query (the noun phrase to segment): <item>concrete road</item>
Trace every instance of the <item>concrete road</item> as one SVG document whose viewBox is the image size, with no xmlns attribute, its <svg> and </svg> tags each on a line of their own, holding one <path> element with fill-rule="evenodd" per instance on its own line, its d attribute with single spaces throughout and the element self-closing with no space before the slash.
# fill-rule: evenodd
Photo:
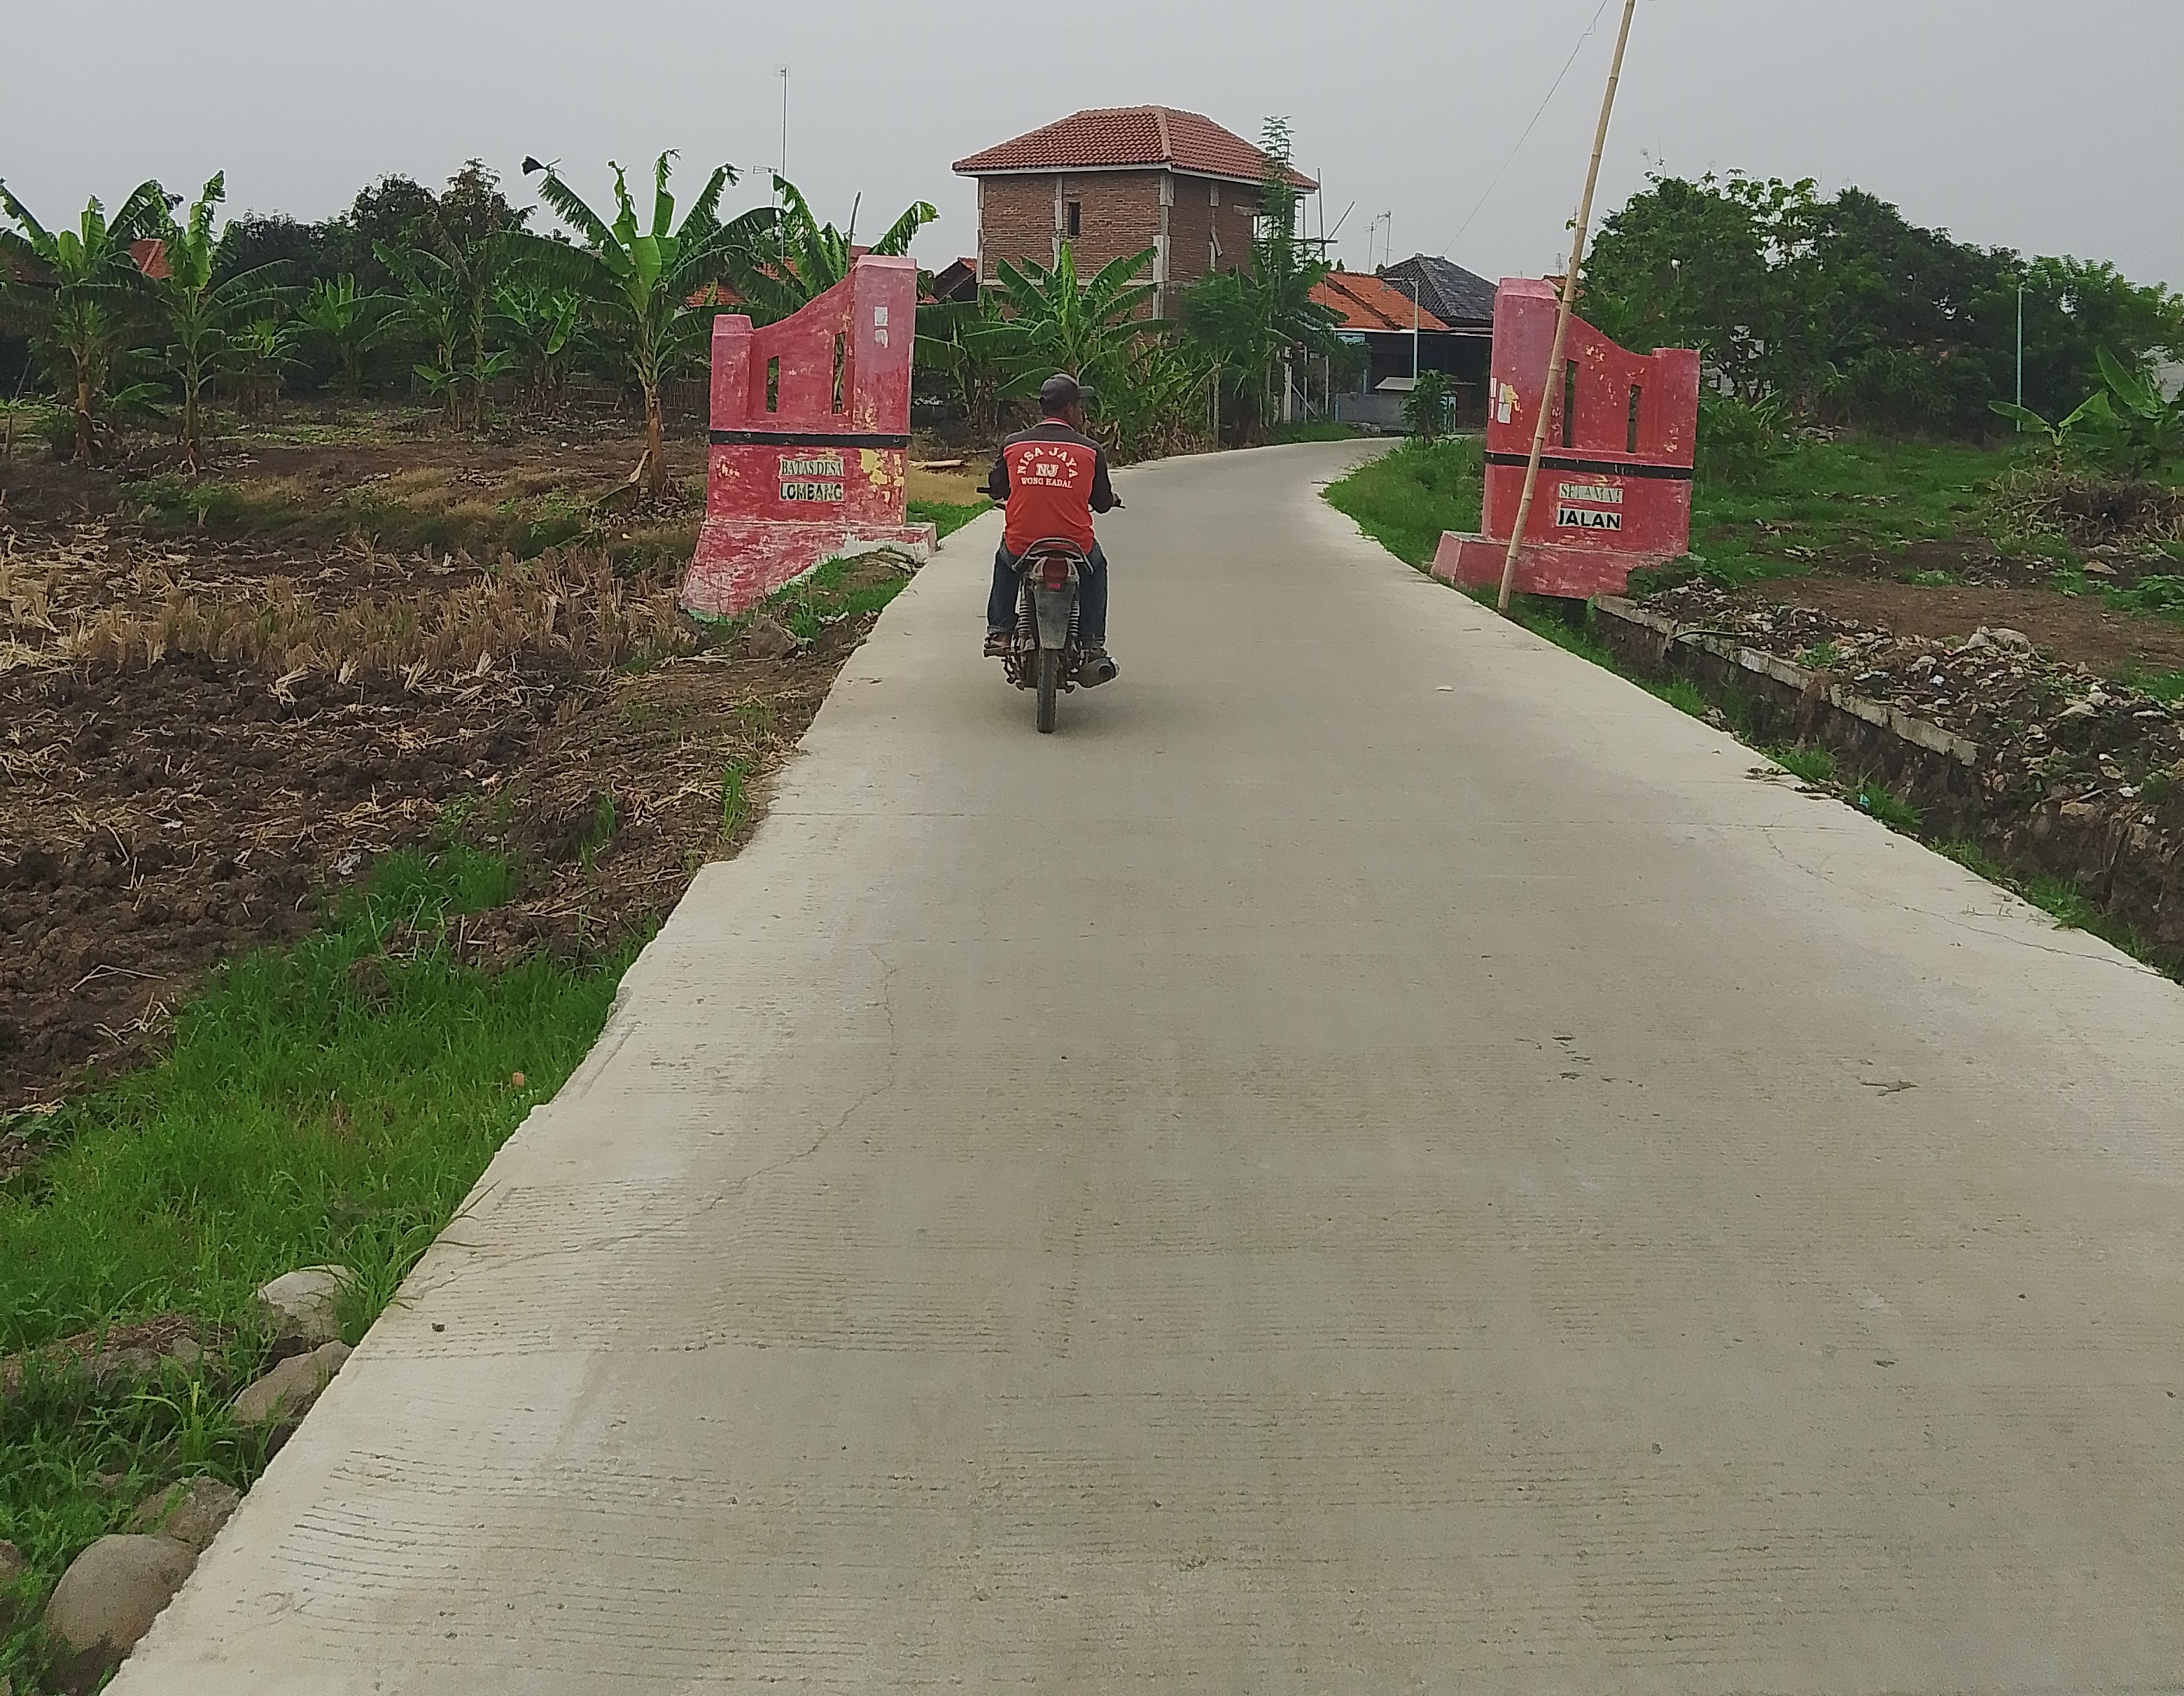
<svg viewBox="0 0 2184 1696">
<path fill-rule="evenodd" d="M 977 652 L 992 520 L 950 545 L 852 660 L 750 848 L 699 880 L 578 1077 L 524 1128 L 114 1688 L 121 1696 L 733 1691 L 2147 1692 L 2184 1680 L 2184 993 L 1835 803 L 1805 797 L 1735 743 L 1401 567 L 1322 504 L 1315 486 L 1357 450 L 1337 446 L 1181 462 L 1128 473 L 1112 524 L 1119 684 L 1066 700 L 1054 738 Z"/>
</svg>

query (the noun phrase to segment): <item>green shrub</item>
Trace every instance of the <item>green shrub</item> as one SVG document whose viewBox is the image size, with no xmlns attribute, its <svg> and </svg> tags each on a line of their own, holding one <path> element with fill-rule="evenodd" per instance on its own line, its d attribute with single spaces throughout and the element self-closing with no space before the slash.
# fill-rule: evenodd
<svg viewBox="0 0 2184 1696">
<path fill-rule="evenodd" d="M 1792 444 L 1785 425 L 1786 410 L 1780 400 L 1772 397 L 1752 403 L 1707 387 L 1701 390 L 1696 448 L 1696 475 L 1703 482 L 1748 486 L 1762 481 L 1770 469 L 1790 452 Z"/>
</svg>

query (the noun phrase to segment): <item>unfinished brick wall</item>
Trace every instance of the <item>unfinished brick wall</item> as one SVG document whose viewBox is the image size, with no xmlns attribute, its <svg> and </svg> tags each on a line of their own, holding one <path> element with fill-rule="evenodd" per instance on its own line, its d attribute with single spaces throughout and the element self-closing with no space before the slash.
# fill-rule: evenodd
<svg viewBox="0 0 2184 1696">
<path fill-rule="evenodd" d="M 980 281 L 989 285 L 997 279 L 999 264 L 1005 260 L 1021 264 L 1028 261 L 1045 266 L 1053 263 L 1055 178 L 1049 176 L 1005 176 L 980 181 Z"/>
<path fill-rule="evenodd" d="M 1170 211 L 1170 279 L 1177 286 L 1186 286 L 1215 268 L 1234 268 L 1247 261 L 1259 196 L 1257 189 L 1210 179 L 1184 176 L 1177 179 L 1176 203 Z"/>
<path fill-rule="evenodd" d="M 1255 187 L 1149 170 L 993 177 L 981 181 L 981 279 L 994 281 L 1000 261 L 1052 264 L 1057 233 L 1066 234 L 1069 204 L 1078 208 L 1075 251 L 1080 275 L 1089 275 L 1116 259 L 1154 246 L 1162 229 L 1162 186 L 1164 180 L 1173 184 L 1173 203 L 1167 209 L 1169 282 L 1172 289 L 1188 286 L 1212 269 L 1216 236 L 1222 266 L 1240 265 L 1248 256 L 1259 195 Z"/>
</svg>

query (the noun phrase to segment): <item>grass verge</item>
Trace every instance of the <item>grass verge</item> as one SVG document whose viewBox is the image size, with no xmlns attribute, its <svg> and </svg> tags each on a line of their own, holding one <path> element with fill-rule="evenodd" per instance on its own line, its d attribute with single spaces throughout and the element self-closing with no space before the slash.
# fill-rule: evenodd
<svg viewBox="0 0 2184 1696">
<path fill-rule="evenodd" d="M 350 1339 L 359 1337 L 530 1109 L 554 1093 L 596 1038 L 635 944 L 588 965 L 533 959 L 493 975 L 457 963 L 448 930 L 515 892 L 515 868 L 502 857 L 451 844 L 384 858 L 365 890 L 333 909 L 323 930 L 290 949 L 255 954 L 226 966 L 180 1018 L 172 1049 L 159 1064 L 64 1106 L 44 1124 L 49 1152 L 0 1188 L 0 1351 L 14 1352 L 156 1315 L 184 1315 L 217 1343 L 205 1365 L 115 1394 L 74 1376 L 31 1375 L 0 1407 L 0 1538 L 17 1543 L 31 1565 L 25 1593 L 42 1594 L 81 1548 L 124 1523 L 134 1504 L 159 1482 L 202 1471 L 246 1487 L 265 1461 L 260 1442 L 233 1427 L 226 1411 L 236 1387 L 264 1362 L 249 1310 L 256 1286 L 298 1265 L 340 1262 L 359 1276 L 343 1320 Z M 25 1625 L 0 1643 L 0 1673 L 34 1689 L 41 1665 L 35 1632 Z"/>
<path fill-rule="evenodd" d="M 914 498 L 907 503 L 907 519 L 911 525 L 929 522 L 935 525 L 939 537 L 943 539 L 991 509 L 991 502 L 983 500 L 966 503 L 956 503 Z"/>
<path fill-rule="evenodd" d="M 2015 459 L 2010 453 L 1964 444 L 1845 437 L 1799 443 L 1753 485 L 1733 486 L 1702 481 L 1695 486 L 1692 531 L 1706 577 L 1730 585 L 1807 572 L 1824 558 L 1903 554 L 1920 543 L 1955 543 L 1969 538 L 1991 539 L 2010 553 L 2069 554 L 2063 543 L 1996 537 L 1988 487 Z M 1906 580 L 1939 584 L 1954 581 L 1947 570 L 1907 569 Z"/>
<path fill-rule="evenodd" d="M 1987 523 L 1986 487 L 2012 462 L 2008 454 L 1963 445 L 1849 439 L 1802 443 L 1773 465 L 1761 482 L 1745 487 L 1701 482 L 1694 491 L 1693 528 L 1707 576 L 1731 584 L 1807 571 L 1824 555 L 1892 554 L 1922 542 L 1945 542 L 1981 534 Z M 1451 438 L 1428 446 L 1408 442 L 1360 469 L 1327 491 L 1329 501 L 1407 563 L 1423 567 L 1429 561 L 1444 531 L 1475 531 L 1479 528 L 1483 476 L 1480 442 L 1475 438 Z"/>
<path fill-rule="evenodd" d="M 1483 448 L 1478 438 L 1456 437 L 1426 444 L 1409 440 L 1361 466 L 1326 490 L 1327 499 L 1404 562 L 1422 569 L 1431 561 L 1444 531 L 1476 531 L 1479 526 L 1483 491 Z"/>
</svg>

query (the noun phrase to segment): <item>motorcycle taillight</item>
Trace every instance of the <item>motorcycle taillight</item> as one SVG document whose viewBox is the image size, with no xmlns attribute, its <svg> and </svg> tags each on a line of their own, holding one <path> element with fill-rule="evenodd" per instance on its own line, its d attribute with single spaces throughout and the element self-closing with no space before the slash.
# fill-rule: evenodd
<svg viewBox="0 0 2184 1696">
<path fill-rule="evenodd" d="M 1050 591 L 1060 591 L 1067 587 L 1069 570 L 1067 561 L 1059 557 L 1050 557 L 1042 562 L 1040 583 L 1042 587 Z"/>
</svg>

